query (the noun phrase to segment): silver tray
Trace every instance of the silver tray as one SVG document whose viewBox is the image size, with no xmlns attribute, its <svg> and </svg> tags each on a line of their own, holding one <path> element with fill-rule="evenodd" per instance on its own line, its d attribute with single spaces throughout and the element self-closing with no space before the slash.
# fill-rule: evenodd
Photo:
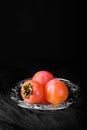
<svg viewBox="0 0 87 130">
<path fill-rule="evenodd" d="M 16 101 L 14 102 L 18 104 L 17 105 L 23 108 L 31 109 L 40 110 L 58 110 L 68 108 L 71 104 L 76 103 L 78 98 L 79 98 L 80 92 L 80 87 L 76 84 L 75 84 L 72 82 L 66 79 L 61 78 L 57 78 L 57 79 L 62 81 L 66 84 L 69 89 L 69 95 L 66 101 L 60 104 L 55 107 L 54 107 L 50 104 L 30 104 L 24 101 L 23 100 L 20 93 L 20 89 L 25 80 L 27 80 L 27 79 L 20 81 L 13 85 L 10 93 L 10 98 L 14 101 Z M 29 77 L 28 79 L 30 79 Z"/>
</svg>

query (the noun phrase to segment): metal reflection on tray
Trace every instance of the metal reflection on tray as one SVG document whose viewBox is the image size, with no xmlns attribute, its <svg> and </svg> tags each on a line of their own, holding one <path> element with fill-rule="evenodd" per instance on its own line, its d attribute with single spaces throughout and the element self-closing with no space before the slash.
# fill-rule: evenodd
<svg viewBox="0 0 87 130">
<path fill-rule="evenodd" d="M 20 89 L 23 83 L 26 79 L 21 81 L 20 81 L 12 86 L 12 89 L 10 94 L 10 98 L 18 104 L 18 106 L 22 107 L 23 108 L 31 109 L 40 110 L 57 110 L 64 109 L 68 107 L 72 104 L 76 102 L 79 96 L 80 89 L 78 85 L 73 83 L 73 82 L 70 81 L 66 79 L 60 78 L 56 78 L 59 80 L 63 81 L 67 86 L 69 90 L 69 95 L 66 101 L 60 104 L 59 104 L 55 107 L 54 107 L 50 104 L 30 104 L 24 101 L 23 100 L 20 93 Z"/>
</svg>

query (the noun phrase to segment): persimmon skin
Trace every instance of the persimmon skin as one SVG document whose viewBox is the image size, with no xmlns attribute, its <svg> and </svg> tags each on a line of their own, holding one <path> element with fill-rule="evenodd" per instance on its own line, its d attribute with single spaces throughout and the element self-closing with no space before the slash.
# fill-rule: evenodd
<svg viewBox="0 0 87 130">
<path fill-rule="evenodd" d="M 45 97 L 48 102 L 54 105 L 57 105 L 64 102 L 68 97 L 69 94 L 69 90 L 65 83 L 55 78 L 55 79 L 50 80 L 45 86 Z"/>
<path fill-rule="evenodd" d="M 45 101 L 44 96 L 44 92 L 43 88 L 39 82 L 31 80 L 27 80 L 22 84 L 21 91 L 21 95 L 24 101 L 30 103 L 34 103 L 32 104 L 36 103 L 34 104 L 44 103 L 44 99 Z M 28 98 L 25 94 L 24 96 L 24 93 L 25 91 L 24 86 L 26 86 L 29 85 L 31 86 L 30 90 L 31 92 L 29 96 Z"/>
<path fill-rule="evenodd" d="M 33 75 L 32 80 L 38 81 L 43 87 L 44 87 L 47 82 L 55 78 L 53 74 L 51 72 L 44 70 L 42 70 L 37 72 Z"/>
</svg>

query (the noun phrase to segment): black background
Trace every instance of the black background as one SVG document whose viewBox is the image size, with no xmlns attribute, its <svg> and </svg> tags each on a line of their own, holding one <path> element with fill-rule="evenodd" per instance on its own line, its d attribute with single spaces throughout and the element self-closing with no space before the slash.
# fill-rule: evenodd
<svg viewBox="0 0 87 130">
<path fill-rule="evenodd" d="M 85 48 L 83 39 L 83 3 L 70 1 L 64 2 L 50 2 L 40 1 L 36 2 L 31 1 L 27 2 L 23 2 L 19 3 L 13 2 L 9 2 L 1 3 L 0 28 L 0 65 L 1 69 L 4 68 L 11 68 L 9 69 L 21 68 L 25 69 L 26 67 L 32 69 L 30 70 L 45 69 L 59 69 L 68 69 L 74 73 L 75 73 L 73 78 L 77 80 L 78 80 L 77 83 L 82 81 L 83 83 L 85 80 L 85 63 L 86 59 L 85 52 Z M 85 85 L 84 88 L 86 88 Z"/>
<path fill-rule="evenodd" d="M 85 75 L 85 64 L 86 60 L 85 49 L 83 38 L 83 3 L 78 3 L 71 1 L 60 2 L 60 0 L 57 4 L 56 2 L 41 1 L 33 2 L 35 1 L 21 2 L 8 2 L 8 1 L 0 4 L 1 8 L 0 15 L 0 91 L 2 94 L 6 94 L 13 84 L 19 81 L 32 76 L 35 72 L 42 69 L 43 70 L 47 70 L 52 72 L 56 77 L 60 77 L 68 79 L 79 85 L 81 89 L 81 93 L 83 97 L 83 103 L 85 103 L 86 94 L 87 86 L 86 88 Z"/>
</svg>

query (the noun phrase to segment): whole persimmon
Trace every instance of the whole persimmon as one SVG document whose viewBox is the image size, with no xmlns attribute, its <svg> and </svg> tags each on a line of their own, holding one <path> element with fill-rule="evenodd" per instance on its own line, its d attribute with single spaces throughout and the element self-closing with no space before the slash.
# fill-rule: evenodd
<svg viewBox="0 0 87 130">
<path fill-rule="evenodd" d="M 40 70 L 42 71 L 38 71 L 33 75 L 32 80 L 38 81 L 43 87 L 48 81 L 49 81 L 55 78 L 54 76 L 51 72 L 44 70 Z"/>
<path fill-rule="evenodd" d="M 45 101 L 44 96 L 44 92 L 43 88 L 39 82 L 31 80 L 27 80 L 22 84 L 21 89 L 21 95 L 24 101 L 30 103 L 44 103 L 44 99 Z"/>
<path fill-rule="evenodd" d="M 56 79 L 53 79 L 48 82 L 47 83 L 44 88 L 45 88 L 45 99 L 50 103 L 54 105 L 56 105 L 62 103 L 67 99 L 69 94 L 69 90 L 65 83 L 64 82 L 59 80 L 55 78 Z"/>
</svg>

